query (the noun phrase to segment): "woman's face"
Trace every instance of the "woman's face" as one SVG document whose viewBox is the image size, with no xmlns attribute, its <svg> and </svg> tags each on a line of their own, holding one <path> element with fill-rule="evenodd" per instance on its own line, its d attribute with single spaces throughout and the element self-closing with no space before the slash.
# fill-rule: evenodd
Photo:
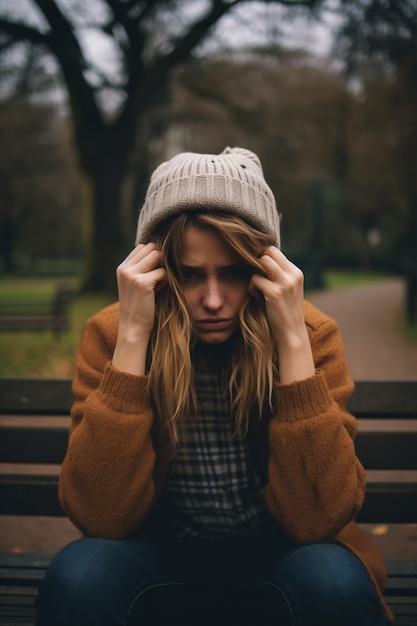
<svg viewBox="0 0 417 626">
<path fill-rule="evenodd" d="M 210 230 L 193 226 L 189 226 L 185 233 L 180 261 L 181 281 L 185 299 L 191 311 L 194 333 L 203 342 L 211 344 L 222 343 L 229 339 L 239 327 L 239 312 L 248 298 L 248 286 L 250 278 L 250 274 L 237 255 L 222 239 L 218 234 Z"/>
</svg>

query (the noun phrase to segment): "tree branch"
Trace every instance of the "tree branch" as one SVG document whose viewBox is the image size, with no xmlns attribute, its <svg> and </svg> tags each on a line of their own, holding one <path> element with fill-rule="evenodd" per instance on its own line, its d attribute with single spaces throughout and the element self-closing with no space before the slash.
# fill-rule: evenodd
<svg viewBox="0 0 417 626">
<path fill-rule="evenodd" d="M 153 68 L 156 76 L 167 73 L 172 67 L 186 59 L 195 47 L 199 44 L 210 29 L 220 18 L 243 0 L 234 0 L 228 3 L 221 0 L 214 0 L 211 9 L 200 21 L 196 22 L 186 34 L 177 41 L 172 51 L 163 57 L 160 57 L 156 62 Z"/>
<path fill-rule="evenodd" d="M 94 98 L 94 89 L 87 82 L 83 73 L 87 66 L 80 46 L 71 25 L 59 9 L 54 0 L 33 0 L 42 12 L 51 28 L 48 34 L 48 45 L 56 57 L 64 74 L 72 109 L 76 122 L 75 126 L 79 135 L 85 132 L 86 126 L 103 126 L 102 116 Z"/>
<path fill-rule="evenodd" d="M 85 62 L 81 48 L 75 36 L 71 25 L 61 12 L 54 0 L 33 0 L 40 9 L 45 17 L 51 28 L 51 33 L 50 38 L 54 47 L 54 51 L 60 59 L 60 61 L 66 62 L 70 59 L 73 64 L 77 64 L 80 69 L 85 66 Z"/>
<path fill-rule="evenodd" d="M 4 18 L 0 18 L 0 32 L 3 32 L 11 36 L 14 41 L 27 41 L 38 44 L 43 44 L 49 47 L 51 42 L 48 34 L 42 33 L 36 29 L 22 23 L 12 22 Z"/>
<path fill-rule="evenodd" d="M 126 33 L 132 48 L 136 48 L 139 53 L 142 46 L 138 36 L 138 19 L 134 19 L 128 15 L 129 6 L 122 3 L 118 0 L 104 0 L 113 13 L 114 19 L 109 25 L 111 29 L 118 23 L 122 26 Z"/>
<path fill-rule="evenodd" d="M 127 36 L 130 46 L 128 47 L 119 44 L 120 49 L 125 59 L 127 71 L 128 91 L 134 91 L 136 82 L 142 78 L 144 69 L 142 59 L 142 53 L 144 45 L 144 40 L 139 28 L 139 18 L 131 18 L 128 13 L 130 6 L 134 5 L 133 1 L 127 5 L 120 2 L 120 0 L 105 0 L 106 3 L 113 12 L 114 18 L 110 25 L 111 31 L 118 23 L 122 26 Z"/>
</svg>

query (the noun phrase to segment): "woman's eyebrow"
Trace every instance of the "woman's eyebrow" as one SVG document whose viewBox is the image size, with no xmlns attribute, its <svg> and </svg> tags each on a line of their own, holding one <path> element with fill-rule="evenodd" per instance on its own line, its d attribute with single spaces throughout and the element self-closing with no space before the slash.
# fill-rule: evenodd
<svg viewBox="0 0 417 626">
<path fill-rule="evenodd" d="M 178 265 L 181 270 L 186 269 L 184 270 L 191 269 L 198 269 L 202 267 L 201 265 L 188 263 L 182 263 Z"/>
<path fill-rule="evenodd" d="M 220 270 L 241 269 L 247 269 L 250 267 L 248 264 L 241 262 L 237 262 L 218 266 Z M 189 263 L 182 263 L 179 265 L 180 269 L 204 269 L 204 265 L 195 264 Z"/>
</svg>

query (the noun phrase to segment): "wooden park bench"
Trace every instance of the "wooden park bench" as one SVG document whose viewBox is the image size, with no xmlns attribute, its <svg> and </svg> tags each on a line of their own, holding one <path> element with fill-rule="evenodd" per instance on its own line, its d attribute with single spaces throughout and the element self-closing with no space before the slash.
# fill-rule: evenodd
<svg viewBox="0 0 417 626">
<path fill-rule="evenodd" d="M 68 416 L 72 399 L 70 379 L 0 379 L 0 463 L 8 464 L 51 464 L 52 472 L 40 474 L 25 474 L 20 471 L 3 471 L 0 475 L 0 514 L 6 515 L 63 516 L 57 498 L 57 469 L 66 451 L 69 420 Z M 358 455 L 369 472 L 365 505 L 358 518 L 360 522 L 377 524 L 404 523 L 417 523 L 417 431 L 414 421 L 417 417 L 417 382 L 385 382 L 359 382 L 349 408 L 360 420 L 357 448 Z M 0 626 L 34 626 L 33 602 L 37 592 L 37 587 L 52 556 L 48 554 L 30 554 L 0 553 Z M 386 598 L 396 617 L 395 625 L 417 626 L 417 558 L 387 562 L 389 576 L 386 592 Z M 57 417 L 50 426 L 36 424 L 40 416 Z M 383 478 L 378 477 L 376 470 L 384 470 Z"/>
<path fill-rule="evenodd" d="M 31 330 L 52 330 L 58 336 L 63 330 L 67 330 L 70 326 L 69 307 L 73 297 L 73 291 L 64 286 L 58 286 L 52 294 L 42 292 L 36 295 L 16 294 L 11 297 L 3 294 L 0 298 L 0 331 Z"/>
</svg>

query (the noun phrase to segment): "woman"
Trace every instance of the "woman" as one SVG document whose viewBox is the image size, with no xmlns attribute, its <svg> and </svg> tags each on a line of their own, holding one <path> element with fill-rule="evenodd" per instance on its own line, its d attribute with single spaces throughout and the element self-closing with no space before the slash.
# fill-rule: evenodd
<svg viewBox="0 0 417 626">
<path fill-rule="evenodd" d="M 117 270 L 119 303 L 102 310 L 87 323 L 77 355 L 71 435 L 60 479 L 60 499 L 65 512 L 85 537 L 63 549 L 53 560 L 39 591 L 38 620 L 39 626 L 104 626 L 112 624 L 153 624 L 172 613 L 180 623 L 244 623 L 335 626 L 384 626 L 392 617 L 382 598 L 386 570 L 374 545 L 354 521 L 364 499 L 365 473 L 353 450 L 357 423 L 344 407 L 353 390 L 337 324 L 304 300 L 302 272 L 280 252 L 279 221 L 273 194 L 265 182 L 258 156 L 247 150 L 229 147 L 219 155 L 182 153 L 155 169 L 139 219 L 136 247 Z"/>
</svg>

